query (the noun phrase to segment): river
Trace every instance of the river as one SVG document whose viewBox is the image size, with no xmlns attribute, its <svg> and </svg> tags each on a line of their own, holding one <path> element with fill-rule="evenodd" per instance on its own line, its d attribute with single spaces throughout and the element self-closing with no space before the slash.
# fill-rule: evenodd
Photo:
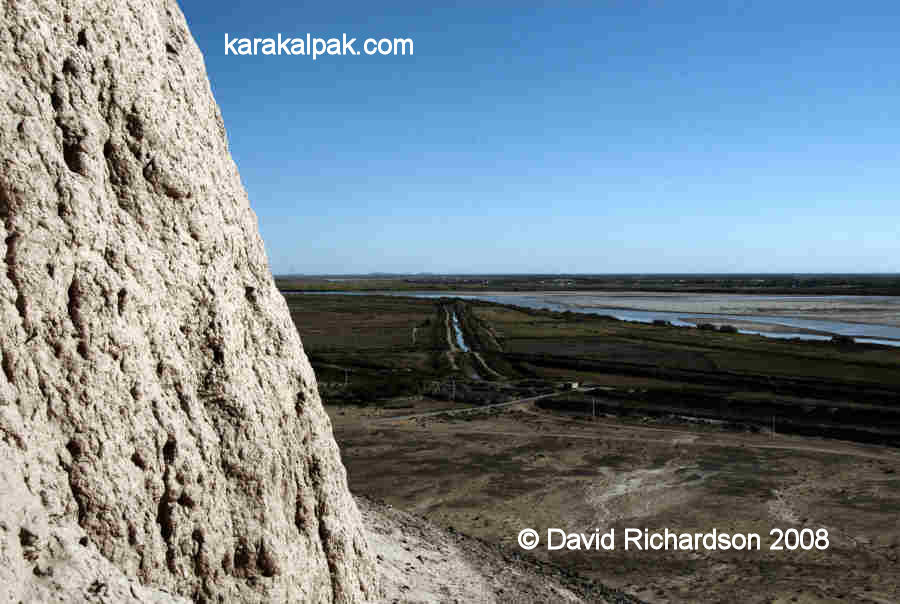
<svg viewBox="0 0 900 604">
<path fill-rule="evenodd" d="M 571 294 L 528 292 L 461 293 L 452 291 L 366 292 L 302 292 L 289 290 L 282 293 L 308 293 L 354 295 L 386 295 L 406 297 L 431 298 L 449 297 L 473 300 L 480 300 L 535 309 L 544 309 L 562 312 L 568 311 L 611 316 L 621 320 L 648 323 L 658 320 L 667 321 L 676 326 L 695 327 L 699 323 L 728 321 L 753 323 L 773 326 L 775 330 L 755 330 L 751 328 L 739 328 L 739 332 L 781 339 L 830 340 L 832 335 L 852 336 L 860 343 L 869 343 L 900 347 L 900 327 L 876 322 L 857 322 L 746 312 L 735 313 L 719 312 L 690 312 L 691 307 L 710 307 L 759 308 L 760 304 L 774 308 L 791 303 L 813 307 L 822 306 L 833 313 L 829 306 L 846 306 L 856 304 L 865 311 L 867 305 L 878 308 L 882 313 L 900 313 L 900 298 L 891 297 L 837 296 L 761 296 L 730 294 L 701 294 L 679 295 L 576 293 Z M 461 335 L 455 314 L 453 320 L 458 339 Z M 651 306 L 655 308 L 627 308 L 631 305 Z M 852 310 L 844 311 L 841 316 L 852 315 Z M 791 328 L 819 332 L 791 331 Z"/>
</svg>

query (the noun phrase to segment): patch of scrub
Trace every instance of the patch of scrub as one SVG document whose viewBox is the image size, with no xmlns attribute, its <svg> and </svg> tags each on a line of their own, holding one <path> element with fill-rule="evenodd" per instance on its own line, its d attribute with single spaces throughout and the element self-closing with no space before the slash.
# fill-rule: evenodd
<svg viewBox="0 0 900 604">
<path fill-rule="evenodd" d="M 676 445 L 679 444 L 690 444 L 697 440 L 698 436 L 694 434 L 685 434 L 674 437 L 671 442 Z"/>
<path fill-rule="evenodd" d="M 793 504 L 794 498 L 786 489 L 774 489 L 772 492 L 773 498 L 767 502 L 767 509 L 770 516 L 779 521 L 794 524 L 799 524 L 800 520 L 799 515 Z"/>
<path fill-rule="evenodd" d="M 659 468 L 634 470 L 630 472 L 617 472 L 608 468 L 599 468 L 601 475 L 585 488 L 585 501 L 595 513 L 594 521 L 600 526 L 607 526 L 621 519 L 653 516 L 664 510 L 687 502 L 700 495 L 699 486 L 714 473 L 702 470 L 697 466 L 677 466 L 670 463 Z"/>
</svg>

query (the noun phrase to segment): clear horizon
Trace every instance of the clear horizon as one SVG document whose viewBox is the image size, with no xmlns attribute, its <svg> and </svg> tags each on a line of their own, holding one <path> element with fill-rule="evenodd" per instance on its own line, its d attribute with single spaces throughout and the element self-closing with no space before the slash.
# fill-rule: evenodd
<svg viewBox="0 0 900 604">
<path fill-rule="evenodd" d="M 899 8 L 895 3 L 694 3 L 690 6 L 568 3 L 562 7 L 463 3 L 452 9 L 412 3 L 355 3 L 300 6 L 269 2 L 225 6 L 204 1 L 181 7 L 204 54 L 215 97 L 222 110 L 232 153 L 257 216 L 274 274 L 559 274 L 900 273 L 900 198 L 897 188 L 900 124 L 893 115 L 900 102 Z M 399 37 L 415 40 L 414 56 L 328 56 L 318 57 L 224 56 L 224 38 L 309 34 L 324 36 Z"/>
</svg>

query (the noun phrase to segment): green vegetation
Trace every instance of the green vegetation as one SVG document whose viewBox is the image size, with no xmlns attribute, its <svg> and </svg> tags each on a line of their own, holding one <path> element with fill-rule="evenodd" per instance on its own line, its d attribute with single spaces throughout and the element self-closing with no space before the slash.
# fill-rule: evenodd
<svg viewBox="0 0 900 604">
<path fill-rule="evenodd" d="M 336 401 L 364 403 L 387 398 L 411 395 L 420 392 L 424 381 L 438 379 L 450 373 L 451 368 L 444 354 L 446 349 L 436 304 L 429 300 L 383 296 L 310 295 L 288 295 L 286 298 L 293 321 L 302 335 L 304 347 L 315 370 L 323 396 Z"/>
<path fill-rule="evenodd" d="M 835 341 L 781 340 L 735 333 L 727 329 L 691 329 L 662 324 L 637 324 L 596 315 L 517 308 L 488 302 L 368 295 L 288 294 L 287 301 L 317 375 L 323 397 L 330 403 L 372 404 L 385 399 L 427 395 L 476 403 L 501 402 L 577 382 L 596 388 L 594 394 L 568 398 L 566 404 L 544 401 L 543 406 L 571 412 L 602 396 L 603 413 L 657 417 L 691 415 L 761 428 L 778 415 L 781 429 L 892 443 L 900 434 L 900 349 Z M 471 352 L 460 352 L 450 322 L 455 314 Z"/>
<path fill-rule="evenodd" d="M 790 275 L 758 274 L 736 275 L 668 275 L 370 275 L 348 276 L 276 276 L 277 287 L 284 291 L 357 291 L 364 292 L 387 291 L 563 291 L 598 290 L 676 292 L 808 295 L 900 295 L 900 275 Z"/>
</svg>

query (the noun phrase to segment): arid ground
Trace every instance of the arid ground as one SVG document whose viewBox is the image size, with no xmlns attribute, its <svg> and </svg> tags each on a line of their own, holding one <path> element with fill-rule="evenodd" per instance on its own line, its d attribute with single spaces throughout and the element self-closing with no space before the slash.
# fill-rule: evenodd
<svg viewBox="0 0 900 604">
<path fill-rule="evenodd" d="M 896 602 L 900 597 L 900 574 L 896 573 L 900 548 L 900 453 L 897 449 L 794 436 L 738 433 L 711 427 L 688 427 L 656 422 L 626 422 L 608 418 L 594 420 L 563 417 L 527 404 L 490 413 L 392 421 L 398 410 L 329 406 L 352 490 L 426 517 L 436 524 L 514 549 L 519 529 L 534 528 L 543 536 L 550 526 L 573 532 L 633 528 L 694 532 L 759 533 L 763 551 L 625 552 L 620 535 L 614 551 L 548 551 L 541 545 L 529 554 L 565 567 L 650 602 Z M 827 529 L 830 543 L 826 550 L 769 551 L 772 528 Z M 430 403 L 403 409 L 402 414 L 453 404 Z"/>
</svg>

